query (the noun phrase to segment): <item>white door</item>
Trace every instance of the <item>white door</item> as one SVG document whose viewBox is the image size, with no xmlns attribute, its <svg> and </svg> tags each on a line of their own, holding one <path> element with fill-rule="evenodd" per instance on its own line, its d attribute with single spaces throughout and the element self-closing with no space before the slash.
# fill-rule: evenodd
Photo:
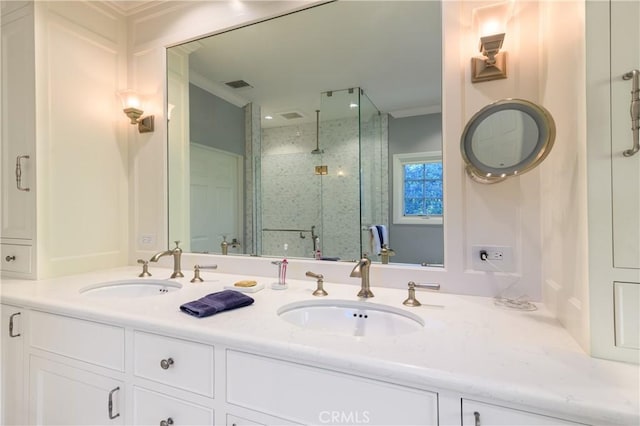
<svg viewBox="0 0 640 426">
<path fill-rule="evenodd" d="M 640 70 L 640 1 L 612 1 L 611 6 L 611 50 L 612 101 L 612 152 L 613 222 L 614 266 L 618 268 L 629 268 L 640 269 L 640 152 L 626 158 L 622 153 L 632 147 L 632 125 L 630 111 L 632 80 L 623 80 L 622 76 L 633 70 Z M 640 103 L 636 107 L 640 108 Z"/>
<path fill-rule="evenodd" d="M 115 425 L 124 424 L 124 386 L 122 382 L 106 377 L 58 363 L 32 356 L 30 360 L 30 399 L 29 404 L 30 416 L 29 423 L 41 425 Z"/>
<path fill-rule="evenodd" d="M 220 245 L 225 235 L 228 242 L 236 238 L 240 240 L 243 234 L 242 195 L 242 156 L 197 144 L 191 144 L 190 166 L 191 188 L 190 194 L 191 204 L 191 252 L 220 252 Z"/>
<path fill-rule="evenodd" d="M 6 305 L 1 305 L 1 320 L 0 359 L 1 369 L 0 373 L 1 383 L 0 394 L 1 398 L 0 417 L 0 425 L 14 425 L 27 424 L 24 411 L 23 358 L 23 344 L 24 316 L 20 309 Z"/>
</svg>

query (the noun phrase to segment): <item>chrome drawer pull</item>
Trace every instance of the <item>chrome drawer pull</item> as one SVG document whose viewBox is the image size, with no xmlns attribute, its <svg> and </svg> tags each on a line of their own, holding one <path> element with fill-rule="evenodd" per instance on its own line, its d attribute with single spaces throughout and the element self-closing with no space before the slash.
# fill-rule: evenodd
<svg viewBox="0 0 640 426">
<path fill-rule="evenodd" d="M 17 189 L 20 191 L 24 191 L 26 192 L 30 191 L 30 187 L 22 187 L 22 177 L 21 160 L 24 159 L 28 159 L 31 157 L 28 155 L 21 155 L 16 158 L 16 166 L 15 170 L 16 180 Z"/>
<path fill-rule="evenodd" d="M 8 262 L 12 262 L 16 260 L 16 256 L 14 255 L 8 255 L 5 257 L 5 261 Z"/>
<path fill-rule="evenodd" d="M 120 416 L 120 413 L 113 415 L 113 394 L 121 388 L 117 387 L 115 388 L 109 392 L 108 401 L 108 411 L 109 419 L 113 420 L 114 419 Z"/>
<path fill-rule="evenodd" d="M 161 368 L 165 370 L 169 369 L 174 363 L 174 360 L 171 358 L 167 358 L 169 359 L 162 359 L 160 363 Z"/>
<path fill-rule="evenodd" d="M 473 414 L 475 418 L 475 426 L 481 426 L 480 417 L 480 413 L 476 411 Z"/>
<path fill-rule="evenodd" d="M 160 422 L 160 426 L 169 426 L 174 424 L 174 422 L 172 418 L 170 417 L 165 420 L 163 420 Z"/>
<path fill-rule="evenodd" d="M 19 313 L 15 313 L 10 316 L 9 327 L 9 335 L 12 339 L 13 338 L 21 336 L 21 334 L 19 333 L 15 334 L 13 333 L 14 327 L 14 318 L 19 315 L 21 315 L 20 311 Z"/>
</svg>

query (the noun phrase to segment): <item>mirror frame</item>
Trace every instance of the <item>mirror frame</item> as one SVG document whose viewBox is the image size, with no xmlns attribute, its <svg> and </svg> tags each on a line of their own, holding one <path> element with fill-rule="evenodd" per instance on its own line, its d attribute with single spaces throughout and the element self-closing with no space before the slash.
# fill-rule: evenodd
<svg viewBox="0 0 640 426">
<path fill-rule="evenodd" d="M 469 177 L 478 183 L 489 184 L 500 182 L 512 176 L 520 175 L 534 168 L 548 156 L 554 144 L 556 132 L 555 123 L 550 113 L 542 106 L 523 99 L 507 98 L 495 102 L 484 107 L 473 116 L 466 125 L 462 134 L 460 147 L 463 160 L 466 165 L 465 169 Z M 480 124 L 491 115 L 506 110 L 515 110 L 523 112 L 532 118 L 537 125 L 538 135 L 535 146 L 532 152 L 519 162 L 502 168 L 496 168 L 485 164 L 479 160 L 473 149 L 472 141 L 476 131 Z"/>
</svg>

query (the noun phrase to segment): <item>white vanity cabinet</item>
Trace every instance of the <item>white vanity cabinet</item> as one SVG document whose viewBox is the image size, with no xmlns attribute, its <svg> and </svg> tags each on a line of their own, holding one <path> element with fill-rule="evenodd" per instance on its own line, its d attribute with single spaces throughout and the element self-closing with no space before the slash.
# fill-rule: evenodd
<svg viewBox="0 0 640 426">
<path fill-rule="evenodd" d="M 1 271 L 17 277 L 29 278 L 32 271 L 32 247 L 35 225 L 35 52 L 33 9 L 24 2 L 2 2 L 1 33 L 1 72 L 2 84 L 0 109 L 1 113 L 1 133 L 0 137 L 2 178 L 1 193 L 1 226 L 0 230 L 1 244 Z"/>
<path fill-rule="evenodd" d="M 579 425 L 541 407 L 537 410 L 492 400 L 476 401 L 472 396 L 442 388 L 430 389 L 428 381 L 418 387 L 408 386 L 384 378 L 351 373 L 348 369 L 340 371 L 314 364 L 312 359 L 270 355 L 220 343 L 188 340 L 173 332 L 171 336 L 162 334 L 162 328 L 154 327 L 152 332 L 139 329 L 140 325 L 115 325 L 32 309 L 28 310 L 2 305 L 2 370 L 3 424 L 128 425 L 202 425 L 225 424 L 230 426 L 329 424 L 406 425 Z"/>
<path fill-rule="evenodd" d="M 7 305 L 0 305 L 1 313 L 1 331 L 0 346 L 1 354 L 0 358 L 1 364 L 0 376 L 1 380 L 0 393 L 1 397 L 0 416 L 0 424 L 7 425 L 25 424 L 24 386 L 24 328 L 26 313 L 24 309 Z"/>
</svg>

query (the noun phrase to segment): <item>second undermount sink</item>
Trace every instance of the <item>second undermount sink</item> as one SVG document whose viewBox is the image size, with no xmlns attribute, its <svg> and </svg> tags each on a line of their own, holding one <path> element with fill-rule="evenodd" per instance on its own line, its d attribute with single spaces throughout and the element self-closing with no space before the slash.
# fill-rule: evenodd
<svg viewBox="0 0 640 426">
<path fill-rule="evenodd" d="M 352 336 L 394 336 L 422 330 L 425 324 L 423 319 L 416 315 L 398 308 L 386 305 L 381 305 L 365 302 L 341 300 L 316 300 L 290 303 L 281 307 L 277 313 L 283 320 L 308 330 Z"/>
<path fill-rule="evenodd" d="M 105 282 L 91 285 L 78 290 L 82 294 L 88 296 L 100 298 L 133 298 L 154 296 L 163 295 L 178 290 L 182 288 L 182 284 L 172 281 L 146 278 L 144 279 L 133 279 Z"/>
</svg>

